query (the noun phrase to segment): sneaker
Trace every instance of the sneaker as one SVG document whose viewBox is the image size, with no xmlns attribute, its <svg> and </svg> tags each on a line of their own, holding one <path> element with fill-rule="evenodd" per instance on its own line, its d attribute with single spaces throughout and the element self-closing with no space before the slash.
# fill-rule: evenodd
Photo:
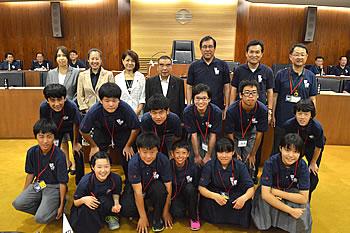
<svg viewBox="0 0 350 233">
<path fill-rule="evenodd" d="M 162 219 L 161 219 L 158 221 L 153 220 L 152 229 L 153 232 L 160 232 L 164 230 L 164 224 Z"/>
<path fill-rule="evenodd" d="M 108 225 L 109 230 L 114 230 L 119 229 L 120 226 L 118 217 L 114 216 L 107 216 L 106 215 L 105 220 Z"/>
<path fill-rule="evenodd" d="M 194 231 L 200 230 L 201 224 L 200 226 L 200 221 L 198 220 L 192 220 L 191 218 L 190 223 L 190 229 Z"/>
</svg>

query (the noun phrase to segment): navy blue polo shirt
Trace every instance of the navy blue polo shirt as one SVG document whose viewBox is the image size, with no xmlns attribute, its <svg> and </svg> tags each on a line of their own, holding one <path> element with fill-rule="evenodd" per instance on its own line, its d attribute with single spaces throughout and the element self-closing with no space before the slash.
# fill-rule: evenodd
<svg viewBox="0 0 350 233">
<path fill-rule="evenodd" d="M 209 65 L 202 59 L 196 61 L 191 64 L 188 71 L 187 84 L 193 86 L 193 87 L 198 84 L 201 83 L 205 84 L 209 86 L 212 93 L 212 97 L 211 102 L 217 105 L 219 108 L 224 109 L 224 96 L 223 92 L 224 88 L 224 85 L 230 82 L 229 68 L 226 62 L 216 58 L 215 57 Z"/>
<path fill-rule="evenodd" d="M 85 196 L 91 196 L 92 194 L 96 197 L 106 196 L 111 194 L 114 195 L 121 195 L 122 187 L 122 182 L 121 177 L 117 174 L 111 172 L 110 174 L 105 181 L 101 182 L 98 180 L 93 172 L 91 172 L 82 177 L 80 181 L 74 194 L 74 199 L 76 200 L 81 198 Z"/>
<path fill-rule="evenodd" d="M 304 143 L 305 154 L 309 156 L 312 158 L 315 147 L 322 148 L 323 148 L 325 143 L 325 139 L 322 126 L 321 126 L 320 122 L 314 119 L 311 119 L 308 125 L 304 127 L 301 127 L 298 123 L 295 117 L 288 120 L 284 123 L 283 128 L 285 129 L 285 133 L 297 133 L 303 139 Z"/>
<path fill-rule="evenodd" d="M 274 92 L 278 94 L 276 105 L 275 115 L 276 121 L 276 126 L 282 127 L 284 122 L 294 116 L 293 112 L 295 103 L 287 102 L 285 97 L 288 95 L 292 95 L 296 92 L 295 90 L 292 94 L 290 88 L 290 77 L 292 80 L 292 89 L 294 89 L 298 84 L 301 81 L 300 85 L 297 88 L 298 96 L 302 99 L 306 99 L 313 96 L 317 96 L 317 81 L 315 75 L 310 71 L 305 68 L 300 76 L 290 68 L 286 68 L 279 71 L 276 75 Z"/>
<path fill-rule="evenodd" d="M 10 65 L 10 70 L 16 70 L 21 69 L 20 63 L 18 61 L 14 60 Z M 8 70 L 9 66 L 8 67 L 9 63 L 6 61 L 2 61 L 4 62 L 0 63 L 0 70 Z"/>
<path fill-rule="evenodd" d="M 51 69 L 52 67 L 51 63 L 47 60 L 44 60 L 42 64 L 39 64 L 38 61 L 34 61 L 36 60 L 32 61 L 31 70 L 32 70 L 40 68 Z"/>
<path fill-rule="evenodd" d="M 200 133 L 200 131 L 198 126 L 199 125 L 203 135 L 205 135 L 207 124 L 208 126 L 208 137 L 210 133 L 220 134 L 221 132 L 222 120 L 222 113 L 220 109 L 215 105 L 211 103 L 210 102 L 205 113 L 203 117 L 200 116 L 194 104 L 187 106 L 184 111 L 184 126 L 188 133 L 191 134 L 196 133 Z M 209 112 L 210 110 L 210 115 L 209 124 L 207 123 L 208 121 L 209 116 Z M 198 125 L 197 124 L 198 121 Z"/>
<path fill-rule="evenodd" d="M 315 65 L 312 66 L 308 69 L 316 75 L 321 75 L 321 70 L 322 72 L 321 68 Z"/>
<path fill-rule="evenodd" d="M 131 184 L 136 184 L 141 183 L 143 188 L 143 192 L 146 192 L 149 188 L 152 182 L 156 180 L 159 180 L 165 183 L 171 182 L 171 173 L 170 162 L 167 156 L 159 152 L 158 152 L 154 161 L 149 165 L 143 162 L 141 158 L 139 153 L 137 153 L 129 160 L 128 167 L 128 179 Z"/>
<path fill-rule="evenodd" d="M 249 67 L 248 64 L 242 64 L 236 69 L 234 73 L 234 77 L 231 82 L 231 85 L 237 88 L 238 92 L 239 92 L 239 85 L 241 81 L 246 80 L 255 80 L 258 82 L 259 86 L 259 96 L 258 100 L 265 104 L 266 106 L 267 100 L 267 95 L 266 93 L 267 89 L 273 89 L 274 87 L 274 79 L 273 72 L 271 68 L 263 64 L 259 64 L 258 68 L 253 72 Z M 237 98 L 239 99 L 239 94 L 238 94 Z"/>
<path fill-rule="evenodd" d="M 242 195 L 250 188 L 254 186 L 254 184 L 249 174 L 245 164 L 238 160 L 233 159 L 234 168 L 232 173 L 232 160 L 225 170 L 217 158 L 216 158 L 207 162 L 204 167 L 202 171 L 201 177 L 199 183 L 200 186 L 205 187 L 209 190 L 213 192 L 219 193 L 224 192 L 229 193 L 230 199 L 234 198 L 235 199 Z"/>
<path fill-rule="evenodd" d="M 70 60 L 69 62 L 69 66 L 76 68 L 86 68 L 86 65 L 84 61 L 78 59 L 74 65 Z"/>
<path fill-rule="evenodd" d="M 334 67 L 333 67 L 331 75 L 332 74 L 338 76 L 342 75 L 349 76 L 350 74 L 350 68 L 347 66 L 346 66 L 343 68 L 342 68 L 338 65 Z"/>
<path fill-rule="evenodd" d="M 247 136 L 251 134 L 251 132 L 255 126 L 257 132 L 266 132 L 268 129 L 268 117 L 267 108 L 262 102 L 258 101 L 253 109 L 249 112 L 246 112 L 242 107 L 242 120 L 240 114 L 240 99 L 229 106 L 226 115 L 225 129 L 225 133 L 229 134 L 232 133 L 242 135 L 241 122 L 243 123 L 243 131 L 247 130 Z M 249 126 L 249 129 L 246 128 Z"/>
<path fill-rule="evenodd" d="M 262 186 L 266 186 L 283 190 L 293 188 L 300 190 L 305 190 L 303 191 L 309 190 L 310 184 L 309 174 L 308 167 L 304 160 L 300 159 L 296 168 L 296 163 L 289 167 L 287 167 L 282 163 L 280 154 L 273 154 L 269 159 L 265 161 L 263 170 L 260 182 Z M 296 182 L 292 182 L 293 177 L 297 179 Z"/>
<path fill-rule="evenodd" d="M 32 147 L 27 151 L 25 167 L 25 172 L 28 174 L 32 174 L 41 181 L 42 179 L 47 184 L 66 184 L 68 181 L 68 175 L 67 171 L 66 158 L 64 154 L 58 147 L 54 146 L 54 151 L 53 148 L 46 154 L 43 154 L 40 149 L 39 145 L 37 145 Z M 40 177 L 37 176 L 41 173 Z"/>
<path fill-rule="evenodd" d="M 63 109 L 59 112 L 54 111 L 49 105 L 46 101 L 43 101 L 40 106 L 40 119 L 45 118 L 54 121 L 57 127 L 58 131 L 57 130 L 57 135 L 62 135 L 66 133 L 72 133 L 73 131 L 73 126 L 75 123 L 78 127 L 81 121 L 81 115 L 76 105 L 73 101 L 66 99 Z"/>
<path fill-rule="evenodd" d="M 174 159 L 170 160 L 171 165 L 172 177 L 172 181 L 173 193 L 177 192 L 175 190 L 182 191 L 179 189 L 183 188 L 185 184 L 190 183 L 192 183 L 196 188 L 198 185 L 200 173 L 200 168 L 197 166 L 195 164 L 192 160 L 188 159 L 186 161 L 183 167 L 177 167 Z"/>
<path fill-rule="evenodd" d="M 166 121 L 161 125 L 158 125 L 153 121 L 149 111 L 142 116 L 141 123 L 141 127 L 143 132 L 154 132 L 161 140 L 163 136 L 163 135 L 181 137 L 182 135 L 181 125 L 181 121 L 179 117 L 174 113 L 170 112 L 167 117 Z"/>
<path fill-rule="evenodd" d="M 106 112 L 100 102 L 93 105 L 91 109 L 87 113 L 82 122 L 80 126 L 80 130 L 84 133 L 89 133 L 93 127 L 94 128 L 94 132 L 98 130 L 99 131 L 109 139 L 105 143 L 109 145 L 111 141 L 111 135 L 113 132 L 113 138 L 114 142 L 117 147 L 123 148 L 128 140 L 132 130 L 140 128 L 140 124 L 137 116 L 133 110 L 128 104 L 121 100 L 115 112 L 111 113 Z"/>
</svg>

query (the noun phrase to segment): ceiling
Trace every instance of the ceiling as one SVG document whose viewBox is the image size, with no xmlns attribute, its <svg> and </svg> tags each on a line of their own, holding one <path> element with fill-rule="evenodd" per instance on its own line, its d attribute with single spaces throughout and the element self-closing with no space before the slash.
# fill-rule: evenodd
<svg viewBox="0 0 350 233">
<path fill-rule="evenodd" d="M 305 5 L 320 6 L 324 6 L 343 7 L 350 7 L 350 0 L 291 0 L 293 1 L 289 0 L 245 0 L 254 3 L 263 3 L 282 4 L 288 4 Z"/>
</svg>

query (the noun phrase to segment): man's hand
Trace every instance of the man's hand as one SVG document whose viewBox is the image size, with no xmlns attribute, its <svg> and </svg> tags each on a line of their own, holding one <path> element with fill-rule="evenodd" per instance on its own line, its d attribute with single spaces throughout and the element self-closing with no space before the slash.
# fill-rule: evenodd
<svg viewBox="0 0 350 233">
<path fill-rule="evenodd" d="M 92 156 L 98 152 L 100 151 L 98 147 L 96 145 L 95 147 L 91 147 L 89 157 L 89 161 L 91 161 Z"/>
<path fill-rule="evenodd" d="M 196 165 L 201 166 L 204 164 L 202 159 L 200 155 L 196 156 L 195 154 L 194 159 L 194 161 Z"/>
<path fill-rule="evenodd" d="M 250 153 L 249 155 L 248 153 L 248 155 L 245 162 L 247 162 L 248 160 L 249 167 L 254 167 L 255 165 L 255 155 L 254 155 Z"/>
<path fill-rule="evenodd" d="M 217 203 L 221 206 L 225 205 L 227 202 L 227 198 L 224 196 L 220 194 L 216 193 L 214 199 Z"/>
<path fill-rule="evenodd" d="M 60 219 L 62 217 L 64 209 L 64 205 L 63 205 L 59 207 L 57 211 L 56 220 Z"/>
<path fill-rule="evenodd" d="M 96 197 L 92 196 L 86 196 L 81 199 L 83 199 L 83 203 L 88 207 L 93 210 L 95 210 L 97 207 L 98 209 L 98 207 L 100 203 Z"/>
<path fill-rule="evenodd" d="M 127 162 L 134 154 L 133 148 L 130 146 L 125 146 L 123 150 L 123 152 L 122 152 L 126 159 Z"/>
<path fill-rule="evenodd" d="M 203 164 L 205 164 L 209 161 L 211 160 L 211 156 L 208 154 L 206 154 L 203 159 L 202 162 L 203 160 Z"/>
<path fill-rule="evenodd" d="M 244 204 L 245 204 L 246 200 L 243 196 L 241 196 L 232 202 L 234 210 L 235 209 L 239 209 L 243 208 Z"/>
<path fill-rule="evenodd" d="M 172 229 L 173 224 L 173 220 L 171 214 L 170 215 L 169 211 L 165 211 L 163 214 L 163 218 L 164 222 L 166 228 L 168 228 L 168 227 Z"/>
<path fill-rule="evenodd" d="M 149 227 L 149 223 L 147 217 L 140 217 L 137 225 L 137 232 L 140 233 L 148 233 L 148 229 L 147 228 Z"/>
<path fill-rule="evenodd" d="M 296 219 L 300 218 L 303 214 L 305 210 L 305 208 L 291 208 L 291 210 L 289 214 L 294 218 Z"/>
<path fill-rule="evenodd" d="M 73 151 L 79 152 L 81 150 L 82 146 L 80 143 L 77 142 L 73 144 Z"/>
<path fill-rule="evenodd" d="M 316 163 L 317 162 L 311 162 L 309 167 L 309 171 L 311 174 L 311 172 L 316 176 L 318 174 L 319 168 Z"/>
<path fill-rule="evenodd" d="M 111 211 L 115 213 L 119 213 L 121 209 L 121 205 L 118 203 L 119 204 L 115 204 L 112 208 Z"/>
</svg>

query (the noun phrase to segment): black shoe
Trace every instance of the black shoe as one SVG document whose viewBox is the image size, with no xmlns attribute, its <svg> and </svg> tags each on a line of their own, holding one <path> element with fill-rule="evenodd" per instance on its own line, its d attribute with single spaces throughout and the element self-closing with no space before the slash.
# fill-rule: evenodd
<svg viewBox="0 0 350 233">
<path fill-rule="evenodd" d="M 160 232 L 164 230 L 164 224 L 162 219 L 161 219 L 157 221 L 153 220 L 152 229 L 153 232 Z"/>
</svg>

